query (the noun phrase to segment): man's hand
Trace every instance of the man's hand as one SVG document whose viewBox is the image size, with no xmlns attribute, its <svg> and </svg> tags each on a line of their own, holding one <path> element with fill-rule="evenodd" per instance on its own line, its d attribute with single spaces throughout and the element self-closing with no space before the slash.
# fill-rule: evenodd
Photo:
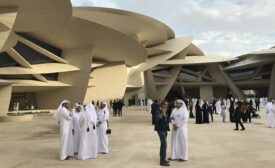
<svg viewBox="0 0 275 168">
<path fill-rule="evenodd" d="M 173 127 L 174 130 L 177 130 L 179 128 L 178 125 L 174 124 Z"/>
</svg>

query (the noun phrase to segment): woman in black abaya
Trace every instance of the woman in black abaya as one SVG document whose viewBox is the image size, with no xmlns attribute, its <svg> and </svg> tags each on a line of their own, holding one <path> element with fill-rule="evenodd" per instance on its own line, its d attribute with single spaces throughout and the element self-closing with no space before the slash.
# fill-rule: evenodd
<svg viewBox="0 0 275 168">
<path fill-rule="evenodd" d="M 196 112 L 196 124 L 202 124 L 202 110 L 199 103 L 199 100 L 197 100 L 195 108 Z"/>
</svg>

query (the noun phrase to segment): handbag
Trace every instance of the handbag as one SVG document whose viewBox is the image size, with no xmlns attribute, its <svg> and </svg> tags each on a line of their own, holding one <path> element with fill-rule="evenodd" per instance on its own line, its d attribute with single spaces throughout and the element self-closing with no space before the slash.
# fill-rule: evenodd
<svg viewBox="0 0 275 168">
<path fill-rule="evenodd" d="M 109 121 L 107 119 L 107 127 L 106 134 L 110 135 L 112 131 L 111 130 L 109 127 Z"/>
<path fill-rule="evenodd" d="M 111 130 L 109 127 L 109 122 L 110 121 L 106 120 L 107 124 L 107 127 L 106 134 L 110 135 L 112 131 Z M 105 116 L 105 112 L 104 110 L 104 114 Z"/>
</svg>

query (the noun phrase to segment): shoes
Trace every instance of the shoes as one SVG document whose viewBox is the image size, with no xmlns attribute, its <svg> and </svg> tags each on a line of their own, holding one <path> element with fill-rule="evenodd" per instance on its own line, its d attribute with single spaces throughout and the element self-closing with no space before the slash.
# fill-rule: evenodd
<svg viewBox="0 0 275 168">
<path fill-rule="evenodd" d="M 245 129 L 246 128 L 242 128 L 241 131 L 244 131 Z"/>
<path fill-rule="evenodd" d="M 234 131 L 238 131 L 240 129 L 233 129 Z"/>
<path fill-rule="evenodd" d="M 170 166 L 170 164 L 168 163 L 160 163 L 160 166 Z"/>
<path fill-rule="evenodd" d="M 166 160 L 165 162 L 164 160 L 164 163 L 168 163 L 169 165 L 170 162 Z"/>
<path fill-rule="evenodd" d="M 183 162 L 187 160 L 179 159 L 178 162 Z"/>
<path fill-rule="evenodd" d="M 176 159 L 168 158 L 169 161 L 176 161 Z"/>
</svg>

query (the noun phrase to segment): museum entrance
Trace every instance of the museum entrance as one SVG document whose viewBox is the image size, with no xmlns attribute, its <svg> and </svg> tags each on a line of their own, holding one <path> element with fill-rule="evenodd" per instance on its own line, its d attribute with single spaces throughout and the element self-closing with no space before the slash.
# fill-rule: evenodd
<svg viewBox="0 0 275 168">
<path fill-rule="evenodd" d="M 200 96 L 199 88 L 197 87 L 188 88 L 186 87 L 183 91 L 181 87 L 182 86 L 173 86 L 166 97 L 167 100 L 181 99 L 186 98 L 199 98 Z"/>
<path fill-rule="evenodd" d="M 36 98 L 35 93 L 31 92 L 26 92 L 28 93 L 12 93 L 12 96 L 9 108 L 9 111 L 28 110 L 32 110 L 37 109 Z"/>
</svg>

